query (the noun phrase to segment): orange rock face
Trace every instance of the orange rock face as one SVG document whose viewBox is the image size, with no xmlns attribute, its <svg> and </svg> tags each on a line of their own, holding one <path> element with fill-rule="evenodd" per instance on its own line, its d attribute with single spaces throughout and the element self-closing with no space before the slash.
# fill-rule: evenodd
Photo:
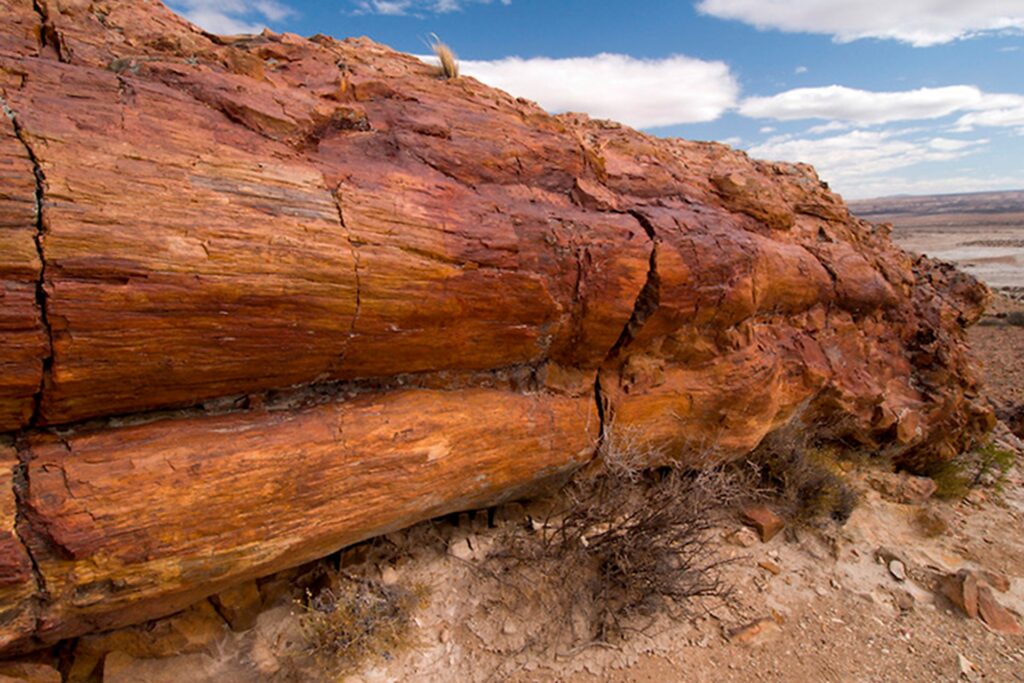
<svg viewBox="0 0 1024 683">
<path fill-rule="evenodd" d="M 797 420 L 819 434 L 887 449 L 905 465 L 952 457 L 992 424 L 990 410 L 977 399 L 962 332 L 984 309 L 986 289 L 952 268 L 898 251 L 885 229 L 854 218 L 807 166 L 758 162 L 720 144 L 655 139 L 617 124 L 574 115 L 555 116 L 470 79 L 441 81 L 432 67 L 369 41 L 271 34 L 226 38 L 205 34 L 151 0 L 0 0 L 0 429 L 0 651 L 12 651 L 162 615 L 244 580 L 322 556 L 357 540 L 442 513 L 495 503 L 569 471 L 591 457 L 602 428 L 629 429 L 686 457 L 743 455 L 774 429 Z"/>
</svg>

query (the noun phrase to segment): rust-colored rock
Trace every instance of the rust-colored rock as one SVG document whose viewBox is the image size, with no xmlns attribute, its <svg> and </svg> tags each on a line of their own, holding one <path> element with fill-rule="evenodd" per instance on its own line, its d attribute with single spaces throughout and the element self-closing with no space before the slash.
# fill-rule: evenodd
<svg viewBox="0 0 1024 683">
<path fill-rule="evenodd" d="M 781 635 L 781 628 L 778 622 L 772 618 L 766 617 L 732 629 L 726 633 L 731 643 L 749 647 L 758 646 L 778 639 Z"/>
<path fill-rule="evenodd" d="M 978 617 L 978 602 L 979 582 L 976 572 L 969 570 L 962 570 L 955 574 L 942 577 L 939 585 L 940 591 L 969 618 L 973 619 Z"/>
<path fill-rule="evenodd" d="M 0 0 L 0 468 L 0 653 L 165 615 L 242 582 L 336 551 L 346 544 L 435 515 L 506 500 L 591 458 L 600 429 L 615 423 L 684 458 L 741 457 L 774 430 L 797 420 L 830 436 L 885 449 L 906 469 L 954 456 L 994 424 L 969 367 L 963 333 L 985 307 L 986 288 L 951 267 L 899 251 L 885 230 L 855 218 L 808 166 L 755 161 L 723 145 L 659 139 L 580 115 L 555 116 L 468 78 L 441 81 L 430 66 L 369 41 L 283 35 L 216 37 L 200 31 L 152 0 Z"/>
<path fill-rule="evenodd" d="M 46 664 L 30 662 L 0 662 L 0 683 L 7 681 L 23 683 L 62 683 L 62 677 L 59 671 Z"/>
<path fill-rule="evenodd" d="M 761 541 L 766 544 L 785 528 L 785 523 L 777 514 L 765 505 L 753 504 L 742 507 L 741 515 L 743 522 L 756 530 Z"/>
<path fill-rule="evenodd" d="M 938 489 L 938 485 L 932 478 L 916 476 L 905 473 L 896 473 L 879 471 L 870 473 L 867 478 L 867 482 L 887 499 L 900 503 L 910 505 L 921 505 L 931 498 Z"/>
<path fill-rule="evenodd" d="M 262 599 L 260 591 L 255 581 L 248 581 L 228 589 L 211 597 L 211 602 L 221 616 L 229 625 L 233 631 L 239 632 L 248 630 L 254 625 L 262 607 Z"/>
<path fill-rule="evenodd" d="M 76 641 L 67 675 L 67 683 L 85 683 L 95 680 L 107 655 L 113 652 L 118 652 L 138 658 L 165 658 L 181 654 L 189 654 L 207 651 L 219 639 L 224 637 L 226 628 L 223 620 L 208 601 L 201 601 L 189 609 L 170 617 L 132 627 L 99 634 L 84 636 Z"/>
<path fill-rule="evenodd" d="M 984 584 L 979 587 L 978 596 L 978 617 L 993 631 L 1006 635 L 1024 635 L 1024 629 L 1017 617 L 999 603 L 993 594 L 992 589 L 989 585 Z"/>
</svg>

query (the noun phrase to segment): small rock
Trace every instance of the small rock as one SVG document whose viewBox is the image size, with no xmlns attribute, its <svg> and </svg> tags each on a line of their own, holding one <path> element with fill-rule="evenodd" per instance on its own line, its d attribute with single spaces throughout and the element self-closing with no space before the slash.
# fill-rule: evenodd
<svg viewBox="0 0 1024 683">
<path fill-rule="evenodd" d="M 385 585 L 396 585 L 399 581 L 399 575 L 396 569 L 390 565 L 386 565 L 380 570 L 381 578 L 381 582 Z"/>
<path fill-rule="evenodd" d="M 240 632 L 248 630 L 254 626 L 262 606 L 262 597 L 255 581 L 250 581 L 229 589 L 211 597 L 211 602 L 221 616 L 229 625 L 233 631 Z"/>
<path fill-rule="evenodd" d="M 957 659 L 959 678 L 971 681 L 979 680 L 980 672 L 974 663 L 969 660 L 961 654 L 957 653 Z"/>
<path fill-rule="evenodd" d="M 742 518 L 745 523 L 752 527 L 757 531 L 762 542 L 768 542 L 773 538 L 784 528 L 785 524 L 781 518 L 765 505 L 748 505 L 742 509 Z"/>
<path fill-rule="evenodd" d="M 906 475 L 903 480 L 899 492 L 899 498 L 901 503 L 913 505 L 920 505 L 933 496 L 938 487 L 936 482 L 930 478 Z"/>
<path fill-rule="evenodd" d="M 913 595 L 907 591 L 903 590 L 895 590 L 892 594 L 896 607 L 902 612 L 908 612 L 913 611 L 916 601 Z"/>
<path fill-rule="evenodd" d="M 88 680 L 97 669 L 107 653 L 119 651 L 126 656 L 134 658 L 160 658 L 206 650 L 213 642 L 223 637 L 227 630 L 224 620 L 209 601 L 205 600 L 176 615 L 144 624 L 108 632 L 84 636 L 76 641 L 71 667 L 67 677 L 71 680 Z"/>
<path fill-rule="evenodd" d="M 728 639 L 734 643 L 747 646 L 758 646 L 775 640 L 781 633 L 781 628 L 775 620 L 770 617 L 766 617 L 728 631 Z"/>
<path fill-rule="evenodd" d="M 157 659 L 139 659 L 120 651 L 113 651 L 105 657 L 103 668 L 103 683 L 174 683 L 183 681 L 202 682 L 214 680 L 213 670 L 219 665 L 207 655 L 193 654 Z M 238 680 L 221 674 L 216 678 L 220 681 Z"/>
<path fill-rule="evenodd" d="M 907 578 L 906 568 L 903 562 L 894 559 L 888 563 L 888 568 L 889 572 L 897 581 L 904 582 Z"/>
<path fill-rule="evenodd" d="M 517 625 L 511 620 L 506 620 L 503 626 L 502 630 L 503 634 L 508 635 L 514 635 L 518 633 L 519 629 Z"/>
<path fill-rule="evenodd" d="M 449 547 L 449 552 L 452 556 L 465 561 L 469 561 L 473 556 L 473 549 L 470 543 L 470 539 L 468 538 L 456 539 L 454 540 Z"/>
<path fill-rule="evenodd" d="M 439 641 L 443 644 L 448 643 L 451 637 L 451 633 L 449 627 L 443 627 L 440 631 L 438 637 Z"/>
<path fill-rule="evenodd" d="M 62 679 L 61 674 L 54 668 L 43 663 L 11 661 L 7 662 L 0 662 L 0 680 L 9 680 L 24 683 L 61 683 Z"/>
<path fill-rule="evenodd" d="M 884 546 L 878 547 L 875 552 L 875 557 L 878 562 L 887 565 L 894 561 L 899 561 L 905 565 L 906 563 L 902 556 L 896 552 Z"/>
<path fill-rule="evenodd" d="M 956 574 L 943 577 L 940 581 L 939 586 L 940 592 L 952 602 L 969 618 L 978 618 L 978 582 L 976 574 L 969 570 L 962 570 Z"/>
<path fill-rule="evenodd" d="M 937 483 L 930 478 L 914 476 L 904 473 L 880 472 L 873 472 L 866 479 L 868 484 L 882 495 L 886 499 L 903 504 L 914 505 L 920 505 L 933 496 L 937 489 Z"/>
<path fill-rule="evenodd" d="M 734 545 L 745 548 L 751 547 L 758 543 L 759 539 L 755 532 L 748 527 L 745 526 L 731 533 L 726 537 L 728 541 Z"/>
<path fill-rule="evenodd" d="M 782 570 L 780 566 L 774 562 L 770 560 L 763 560 L 758 562 L 758 566 L 763 569 L 767 571 L 773 575 L 777 576 L 781 574 Z"/>
<path fill-rule="evenodd" d="M 980 578 L 992 588 L 999 592 L 1004 593 L 1010 591 L 1010 580 L 1006 575 L 984 569 L 980 574 Z"/>
<path fill-rule="evenodd" d="M 981 584 L 978 588 L 978 613 L 981 619 L 991 630 L 1004 635 L 1024 635 L 1024 629 L 1014 615 L 997 602 L 989 585 Z"/>
</svg>

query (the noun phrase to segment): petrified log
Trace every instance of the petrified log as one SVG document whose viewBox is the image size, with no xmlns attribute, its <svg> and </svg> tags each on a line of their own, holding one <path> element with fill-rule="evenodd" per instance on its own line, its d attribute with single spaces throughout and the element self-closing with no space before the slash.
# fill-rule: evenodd
<svg viewBox="0 0 1024 683">
<path fill-rule="evenodd" d="M 671 448 L 678 458 L 711 449 L 725 458 L 745 454 L 774 429 L 797 420 L 818 432 L 890 451 L 907 465 L 953 456 L 992 424 L 967 361 L 963 330 L 981 315 L 986 289 L 952 268 L 897 250 L 884 227 L 858 220 L 807 166 L 754 161 L 724 145 L 659 139 L 580 115 L 553 116 L 468 78 L 442 81 L 431 66 L 368 41 L 271 34 L 226 38 L 205 34 L 152 0 L 0 0 L 0 302 L 0 540 L 0 651 L 18 650 L 171 612 L 238 581 L 304 562 L 363 538 L 445 512 L 492 504 L 568 472 L 592 456 L 598 437 L 613 424 Z"/>
</svg>

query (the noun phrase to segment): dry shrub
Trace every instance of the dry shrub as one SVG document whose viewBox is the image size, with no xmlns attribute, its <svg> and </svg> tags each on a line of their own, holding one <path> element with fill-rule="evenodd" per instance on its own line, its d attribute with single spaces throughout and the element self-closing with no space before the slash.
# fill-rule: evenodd
<svg viewBox="0 0 1024 683">
<path fill-rule="evenodd" d="M 306 652 L 325 673 L 340 675 L 350 672 L 371 656 L 388 659 L 408 645 L 412 612 L 424 602 L 425 592 L 422 588 L 410 589 L 399 586 L 385 585 L 377 581 L 340 572 L 329 586 L 315 594 L 307 589 L 306 599 L 298 602 L 301 608 L 300 623 L 306 643 Z"/>
<path fill-rule="evenodd" d="M 531 637 L 520 650 L 557 651 L 613 641 L 631 630 L 645 630 L 658 612 L 677 618 L 691 611 L 692 598 L 724 599 L 730 593 L 720 574 L 727 561 L 720 558 L 710 532 L 740 496 L 740 489 L 721 467 L 696 472 L 665 468 L 648 469 L 650 463 L 667 461 L 659 454 L 628 439 L 608 438 L 602 449 L 601 466 L 579 473 L 550 502 L 548 514 L 524 526 L 507 527 L 484 563 L 484 571 L 516 596 L 505 608 L 515 612 L 539 606 L 529 618 Z"/>
<path fill-rule="evenodd" d="M 849 518 L 858 502 L 856 491 L 847 484 L 837 470 L 838 454 L 831 448 L 809 444 L 804 437 L 790 430 L 781 430 L 768 436 L 751 455 L 748 460 L 762 489 L 781 515 L 791 523 L 804 526 L 826 517 L 843 524 Z"/>
<path fill-rule="evenodd" d="M 456 56 L 450 47 L 439 39 L 436 34 L 432 34 L 432 42 L 430 46 L 433 52 L 438 59 L 440 72 L 441 77 L 447 80 L 456 80 L 459 76 L 459 64 Z"/>
</svg>

